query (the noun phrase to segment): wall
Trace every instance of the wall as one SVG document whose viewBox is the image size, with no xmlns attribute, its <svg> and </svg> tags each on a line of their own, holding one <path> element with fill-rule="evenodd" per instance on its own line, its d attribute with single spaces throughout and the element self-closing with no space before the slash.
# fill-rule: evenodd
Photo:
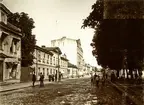
<svg viewBox="0 0 144 105">
<path fill-rule="evenodd" d="M 32 75 L 33 69 L 32 69 L 29 67 L 22 67 L 21 70 L 21 76 L 20 80 L 21 82 L 25 82 L 32 81 Z"/>
</svg>

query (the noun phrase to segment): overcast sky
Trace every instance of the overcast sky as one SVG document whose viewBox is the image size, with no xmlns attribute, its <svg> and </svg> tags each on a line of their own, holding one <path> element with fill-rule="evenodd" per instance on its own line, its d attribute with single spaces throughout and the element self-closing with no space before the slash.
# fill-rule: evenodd
<svg viewBox="0 0 144 105">
<path fill-rule="evenodd" d="M 97 65 L 95 59 L 92 55 L 91 50 L 92 52 L 92 49 L 90 45 L 93 35 L 93 30 L 91 29 L 81 29 L 82 21 L 82 19 L 84 19 L 88 16 L 91 11 L 91 7 L 95 2 L 97 0 L 3 0 L 3 2 L 7 8 L 9 8 L 13 13 L 18 12 L 24 12 L 28 13 L 30 17 L 34 19 L 36 28 L 32 30 L 34 35 L 35 33 L 37 41 L 37 45 L 41 46 L 42 45 L 50 46 L 50 41 L 56 38 L 60 38 L 63 36 L 69 37 L 70 38 L 74 38 L 78 39 L 79 38 L 81 39 L 82 47 L 84 51 L 84 57 L 86 61 L 92 65 L 96 66 Z"/>
</svg>

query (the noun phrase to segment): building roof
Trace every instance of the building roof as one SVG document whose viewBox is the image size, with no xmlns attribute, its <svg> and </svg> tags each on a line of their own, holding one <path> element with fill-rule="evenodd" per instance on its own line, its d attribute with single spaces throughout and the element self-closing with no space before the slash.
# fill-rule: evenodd
<svg viewBox="0 0 144 105">
<path fill-rule="evenodd" d="M 11 14 L 11 11 L 1 3 L 0 4 L 0 10 L 2 10 L 7 14 Z"/>
<path fill-rule="evenodd" d="M 74 68 L 78 69 L 77 66 L 69 62 L 68 63 L 68 68 Z"/>
<path fill-rule="evenodd" d="M 64 36 L 62 38 L 51 40 L 51 42 L 56 41 L 60 41 L 64 39 L 76 41 L 79 39 L 66 38 L 68 37 Z"/>
<path fill-rule="evenodd" d="M 2 22 L 0 22 L 0 28 L 4 28 L 6 30 L 16 34 L 22 36 L 21 31 L 20 29 L 13 25 L 9 23 L 6 24 Z"/>
<path fill-rule="evenodd" d="M 53 53 L 52 53 L 46 49 L 38 46 L 36 44 L 35 49 L 37 49 L 44 52 L 48 54 L 53 55 Z"/>
<path fill-rule="evenodd" d="M 62 54 L 62 53 L 59 47 L 48 47 L 44 48 L 47 49 L 49 51 L 53 51 L 57 53 Z"/>
<path fill-rule="evenodd" d="M 69 61 L 67 58 L 61 57 L 62 60 Z"/>
</svg>

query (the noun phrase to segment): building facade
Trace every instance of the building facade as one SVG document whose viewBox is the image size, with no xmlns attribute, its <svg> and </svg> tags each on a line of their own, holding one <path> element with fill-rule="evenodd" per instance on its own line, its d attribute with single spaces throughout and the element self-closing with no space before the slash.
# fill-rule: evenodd
<svg viewBox="0 0 144 105">
<path fill-rule="evenodd" d="M 60 72 L 62 73 L 62 77 L 65 78 L 67 78 L 68 72 L 68 61 L 69 61 L 66 56 L 65 54 L 61 56 L 60 59 Z"/>
<path fill-rule="evenodd" d="M 68 74 L 67 72 L 68 76 L 67 74 L 68 78 L 72 78 L 79 77 L 79 74 L 78 69 L 76 65 L 72 64 L 69 62 L 68 63 Z"/>
<path fill-rule="evenodd" d="M 6 82 L 4 81 L 11 82 L 18 82 L 20 81 L 21 69 L 21 39 L 22 33 L 21 35 L 21 30 L 8 22 L 7 23 L 7 18 L 8 14 L 11 14 L 10 10 L 8 10 L 1 2 L 0 5 L 0 81 Z"/>
<path fill-rule="evenodd" d="M 78 69 L 80 72 L 83 68 L 83 50 L 81 46 L 81 42 L 80 39 L 75 40 L 77 39 L 72 39 L 64 37 L 62 37 L 62 38 L 54 40 L 51 41 L 51 46 L 54 47 L 59 47 L 62 51 L 63 54 L 66 54 L 69 61 L 70 62 L 78 67 Z"/>
<path fill-rule="evenodd" d="M 52 74 L 54 71 L 54 66 L 55 62 L 53 60 L 53 53 L 49 51 L 48 51 L 42 47 L 36 46 L 35 45 L 34 55 L 35 59 L 34 60 L 34 64 L 32 66 L 34 70 L 37 77 L 37 79 L 39 79 L 39 75 L 40 73 L 44 74 L 45 79 L 48 79 L 49 74 Z"/>
</svg>

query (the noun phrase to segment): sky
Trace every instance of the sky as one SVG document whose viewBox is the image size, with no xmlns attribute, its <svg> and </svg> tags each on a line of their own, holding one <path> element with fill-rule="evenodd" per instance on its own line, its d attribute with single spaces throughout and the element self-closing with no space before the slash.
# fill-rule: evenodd
<svg viewBox="0 0 144 105">
<path fill-rule="evenodd" d="M 37 35 L 36 36 L 37 41 L 37 45 L 42 46 L 40 45 L 51 46 L 51 40 L 60 38 L 64 36 L 68 37 L 69 38 L 80 39 L 84 53 L 84 58 L 87 63 L 89 63 L 94 66 L 98 66 L 97 65 L 96 59 L 92 56 L 92 48 L 90 45 L 91 42 L 93 37 L 94 32 L 95 31 L 89 28 L 83 29 L 81 29 L 81 28 L 83 20 L 84 19 L 88 16 L 91 11 L 91 7 L 95 2 L 97 0 L 3 0 L 3 3 L 10 11 L 14 13 L 17 12 L 25 12 L 29 14 L 29 17 L 33 18 L 33 19 L 35 22 L 35 29 L 33 29 L 33 34 Z"/>
</svg>

